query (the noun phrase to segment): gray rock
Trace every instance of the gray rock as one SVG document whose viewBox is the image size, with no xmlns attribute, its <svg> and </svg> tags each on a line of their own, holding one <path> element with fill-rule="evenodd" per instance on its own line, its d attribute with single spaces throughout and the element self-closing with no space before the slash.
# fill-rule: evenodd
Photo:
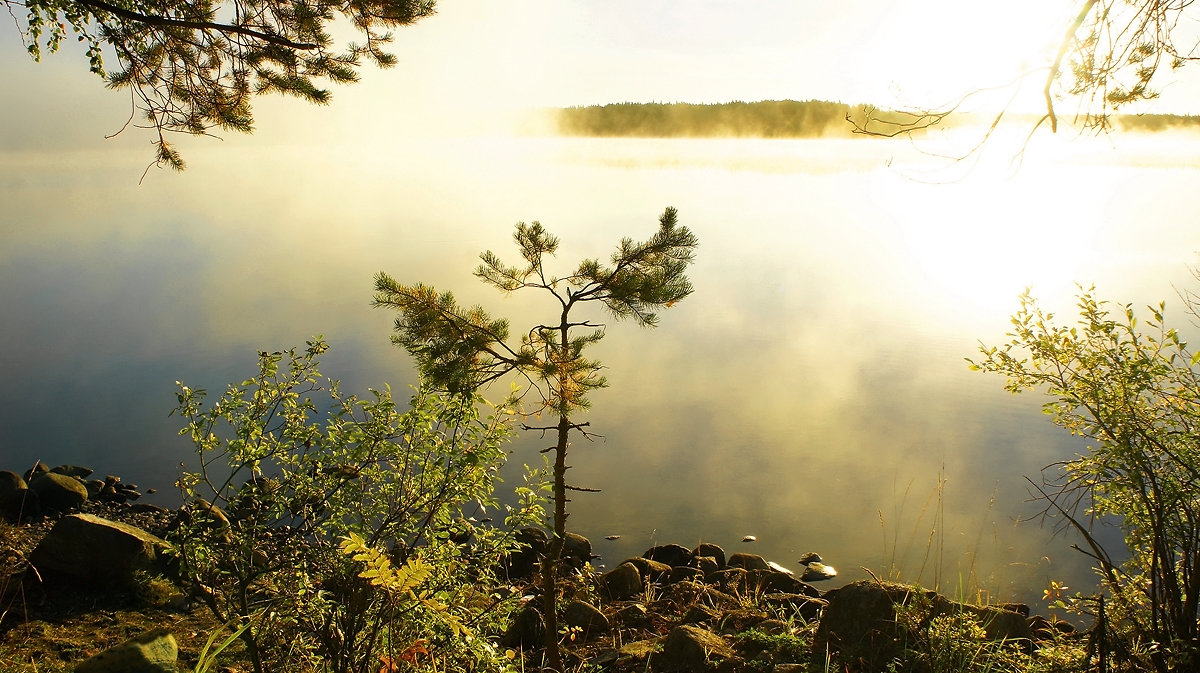
<svg viewBox="0 0 1200 673">
<path fill-rule="evenodd" d="M 156 570 L 158 560 L 158 550 L 165 545 L 164 541 L 136 527 L 87 514 L 75 514 L 61 518 L 46 535 L 30 555 L 29 561 L 43 576 L 57 574 L 73 579 L 91 582 L 129 582 L 136 570 Z"/>
<path fill-rule="evenodd" d="M 973 606 L 951 601 L 933 592 L 897 584 L 865 580 L 849 584 L 825 595 L 829 602 L 823 613 L 814 638 L 814 652 L 841 653 L 841 660 L 859 662 L 861 671 L 884 670 L 888 662 L 903 655 L 905 647 L 910 645 L 913 635 L 895 620 L 895 605 L 909 605 L 919 610 L 917 621 L 922 624 L 939 615 L 971 615 L 982 625 L 989 639 L 1010 641 L 1029 639 L 1033 636 L 1026 618 L 1018 612 L 992 607 Z"/>
<path fill-rule="evenodd" d="M 95 471 L 90 468 L 73 465 L 60 465 L 50 469 L 50 472 L 78 478 L 82 480 L 85 479 Z"/>
<path fill-rule="evenodd" d="M 677 544 L 669 544 L 652 547 L 642 554 L 642 557 L 648 559 L 660 562 L 672 567 L 681 567 L 690 566 L 694 559 L 693 552 Z"/>
<path fill-rule="evenodd" d="M 760 602 L 764 606 L 768 606 L 784 612 L 791 616 L 797 616 L 808 622 L 816 618 L 828 603 L 820 598 L 801 594 L 785 593 L 769 593 L 763 595 Z"/>
<path fill-rule="evenodd" d="M 205 524 L 213 529 L 222 530 L 229 530 L 231 526 L 230 520 L 220 507 L 202 498 L 196 498 L 183 508 L 183 513 L 196 522 Z M 113 484 L 106 484 L 107 488 Z"/>
<path fill-rule="evenodd" d="M 837 571 L 831 566 L 816 561 L 808 563 L 801 577 L 802 581 L 809 582 L 827 580 L 837 576 Z"/>
<path fill-rule="evenodd" d="M 611 600 L 623 600 L 641 593 L 643 586 L 642 577 L 636 565 L 626 562 L 600 577 L 599 584 L 602 592 Z"/>
<path fill-rule="evenodd" d="M 769 566 L 767 562 L 762 556 L 754 554 L 738 552 L 729 556 L 726 563 L 726 567 L 731 568 L 743 568 L 747 570 L 768 570 Z"/>
<path fill-rule="evenodd" d="M 798 562 L 803 565 L 808 565 L 813 562 L 821 563 L 823 560 L 821 556 L 815 552 L 809 552 L 800 557 Z"/>
<path fill-rule="evenodd" d="M 724 611 L 718 619 L 718 627 L 722 633 L 731 634 L 740 633 L 753 628 L 768 618 L 766 614 L 757 609 L 747 609 L 739 606 L 738 608 Z"/>
<path fill-rule="evenodd" d="M 536 527 L 526 527 L 516 532 L 515 539 L 519 546 L 518 550 L 510 553 L 504 560 L 502 564 L 502 574 L 511 579 L 531 577 L 538 559 L 544 552 L 549 542 L 549 537 L 543 529 Z"/>
<path fill-rule="evenodd" d="M 663 563 L 639 557 L 627 559 L 626 563 L 631 563 L 637 566 L 642 578 L 646 581 L 658 584 L 668 584 L 671 572 L 671 567 Z"/>
<path fill-rule="evenodd" d="M 680 566 L 672 567 L 668 579 L 668 584 L 675 584 L 687 581 L 703 581 L 704 573 L 699 568 Z"/>
<path fill-rule="evenodd" d="M 671 630 L 664 641 L 662 652 L 652 658 L 654 670 L 666 672 L 700 672 L 719 666 L 724 662 L 731 662 L 736 659 L 736 654 L 731 646 L 721 637 L 704 629 L 688 625 L 680 625 Z"/>
<path fill-rule="evenodd" d="M 0 517 L 14 523 L 24 516 L 30 516 L 40 513 L 40 505 L 37 501 L 37 496 L 31 494 L 24 479 L 13 471 L 0 471 Z"/>
<path fill-rule="evenodd" d="M 562 560 L 569 565 L 576 568 L 580 568 L 591 561 L 594 557 L 592 553 L 592 546 L 589 539 L 581 535 L 567 531 L 563 540 Z"/>
<path fill-rule="evenodd" d="M 610 626 L 608 618 L 597 608 L 587 602 L 576 600 L 567 605 L 563 614 L 563 620 L 568 626 L 582 629 L 583 639 L 586 640 L 595 635 L 606 633 Z"/>
<path fill-rule="evenodd" d="M 126 499 L 125 491 L 116 489 L 113 485 L 105 484 L 96 495 L 96 499 L 107 502 L 124 503 Z"/>
<path fill-rule="evenodd" d="M 646 606 L 639 603 L 634 603 L 621 608 L 614 613 L 614 620 L 620 624 L 627 627 L 636 627 L 646 624 L 650 619 L 650 614 Z"/>
<path fill-rule="evenodd" d="M 699 556 L 695 558 L 696 566 L 704 576 L 723 568 L 714 557 L 708 556 Z"/>
<path fill-rule="evenodd" d="M 1008 642 L 1033 639 L 1033 633 L 1028 619 L 1018 611 L 1006 609 L 1002 606 L 977 606 L 955 602 L 939 596 L 934 600 L 933 616 L 945 615 L 970 614 L 984 629 L 988 639 L 995 641 L 1003 640 Z"/>
<path fill-rule="evenodd" d="M 535 647 L 543 644 L 545 637 L 545 626 L 542 614 L 531 604 L 523 607 L 516 615 L 512 623 L 498 641 L 502 647 Z"/>
<path fill-rule="evenodd" d="M 701 624 L 713 621 L 717 618 L 718 613 L 702 605 L 696 604 L 688 606 L 680 620 L 682 624 Z"/>
<path fill-rule="evenodd" d="M 915 599 L 932 600 L 933 593 L 897 584 L 863 580 L 849 584 L 827 594 L 829 602 L 822 615 L 814 636 L 813 651 L 822 657 L 828 652 L 839 656 L 842 662 L 852 662 L 859 667 L 854 670 L 869 672 L 885 670 L 890 661 L 903 656 L 906 642 L 905 630 L 895 621 L 895 605 L 906 605 Z"/>
<path fill-rule="evenodd" d="M 722 547 L 715 544 L 707 543 L 700 543 L 693 552 L 693 557 L 697 558 L 704 557 L 710 557 L 714 559 L 719 569 L 724 569 L 726 565 L 726 555 Z"/>
<path fill-rule="evenodd" d="M 180 670 L 177 664 L 178 646 L 173 636 L 165 629 L 156 629 L 129 640 L 115 647 L 97 654 L 78 664 L 75 669 L 75 673 L 176 673 Z"/>
<path fill-rule="evenodd" d="M 36 493 L 43 508 L 52 511 L 71 511 L 79 508 L 88 498 L 88 493 L 84 484 L 75 478 L 56 473 L 46 472 L 34 478 L 29 484 L 30 490 Z"/>
<path fill-rule="evenodd" d="M 642 665 L 647 659 L 661 651 L 661 639 L 658 638 L 654 639 L 636 641 L 622 645 L 619 650 L 620 659 L 630 662 L 637 662 L 637 670 L 641 670 L 646 667 Z"/>
<path fill-rule="evenodd" d="M 3 469 L 0 473 L 0 497 L 8 496 L 20 491 L 27 490 L 28 486 L 26 482 L 21 476 L 14 472 Z"/>
<path fill-rule="evenodd" d="M 750 572 L 748 580 L 750 585 L 755 587 L 762 592 L 778 592 L 799 594 L 817 598 L 820 594 L 818 590 L 789 574 L 772 570 L 756 570 Z"/>
<path fill-rule="evenodd" d="M 34 478 L 40 476 L 49 472 L 49 468 L 50 467 L 38 460 L 31 469 L 24 474 L 24 480 L 27 482 L 32 482 Z"/>
<path fill-rule="evenodd" d="M 749 572 L 742 568 L 726 568 L 728 569 L 712 572 L 705 576 L 706 583 L 719 587 L 721 591 L 732 594 L 745 595 L 747 591 Z"/>
</svg>

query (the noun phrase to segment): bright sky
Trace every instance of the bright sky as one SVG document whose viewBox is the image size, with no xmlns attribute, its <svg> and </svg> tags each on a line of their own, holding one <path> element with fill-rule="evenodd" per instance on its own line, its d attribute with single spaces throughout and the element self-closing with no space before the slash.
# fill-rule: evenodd
<svg viewBox="0 0 1200 673">
<path fill-rule="evenodd" d="M 315 110 L 294 100 L 264 99 L 257 103 L 258 133 L 269 142 L 287 142 L 320 126 L 321 132 L 352 140 L 369 127 L 420 127 L 492 117 L 498 110 L 633 101 L 717 102 L 734 100 L 813 99 L 936 106 L 972 89 L 1008 81 L 1026 65 L 1045 61 L 1078 2 L 1067 0 L 1015 0 L 1002 4 L 970 0 L 927 0 L 919 5 L 883 0 L 758 0 L 743 2 L 696 0 L 686 3 L 648 3 L 638 0 L 516 0 L 500 3 L 483 0 L 444 0 L 437 15 L 396 33 L 397 68 L 386 72 L 364 67 L 362 83 L 336 89 L 332 109 Z M 100 81 L 86 71 L 86 61 L 74 48 L 32 64 L 18 38 L 13 20 L 0 21 L 0 81 L 23 105 L 6 105 L 0 114 L 5 129 L 0 146 L 103 144 L 103 134 L 120 128 L 129 107 L 126 95 L 105 91 Z M 1200 87 L 1169 87 L 1157 109 L 1177 112 L 1200 95 Z M 1031 104 L 1038 105 L 1038 80 L 1028 86 Z"/>
</svg>

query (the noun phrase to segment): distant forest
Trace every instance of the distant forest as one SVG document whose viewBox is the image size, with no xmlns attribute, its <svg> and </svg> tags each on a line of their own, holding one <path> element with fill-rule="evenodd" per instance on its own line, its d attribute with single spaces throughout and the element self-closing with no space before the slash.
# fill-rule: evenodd
<svg viewBox="0 0 1200 673">
<path fill-rule="evenodd" d="M 816 100 L 786 101 L 737 102 L 713 104 L 663 103 L 623 103 L 559 109 L 556 114 L 558 130 L 562 135 L 604 137 L 736 137 L 781 138 L 848 137 L 854 135 L 846 116 L 862 119 L 870 106 Z M 1149 115 L 1118 115 L 1113 124 L 1121 130 L 1158 131 L 1183 127 L 1200 127 L 1200 116 Z M 894 114 L 899 122 L 912 119 L 904 114 L 874 110 L 875 119 L 884 119 Z"/>
</svg>

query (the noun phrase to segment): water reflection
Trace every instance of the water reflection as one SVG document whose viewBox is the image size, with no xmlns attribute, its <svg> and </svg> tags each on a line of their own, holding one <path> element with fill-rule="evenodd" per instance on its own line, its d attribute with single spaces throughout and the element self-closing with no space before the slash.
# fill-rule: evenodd
<svg viewBox="0 0 1200 673">
<path fill-rule="evenodd" d="M 692 296 L 665 314 L 657 331 L 616 324 L 596 350 L 612 386 L 596 394 L 588 420 L 604 438 L 572 448 L 573 479 L 603 493 L 576 496 L 570 526 L 591 537 L 610 565 L 655 543 L 712 541 L 732 550 L 751 548 L 793 569 L 803 552 L 818 551 L 847 582 L 894 563 L 910 578 L 955 585 L 960 572 L 1001 593 L 1017 587 L 1038 591 L 1049 576 L 1083 587 L 1087 563 L 1044 529 L 1016 522 L 1033 514 L 1021 477 L 1082 447 L 1045 422 L 1034 396 L 1011 398 L 997 381 L 967 371 L 962 359 L 1002 337 L 1017 294 L 1030 283 L 1050 304 L 1069 308 L 1073 281 L 1097 282 L 1102 295 L 1142 304 L 1171 296 L 1171 284 L 1185 284 L 1194 244 L 1188 218 L 1166 207 L 1195 180 L 1194 167 L 1149 162 L 1154 153 L 1046 155 L 1010 178 L 978 174 L 948 185 L 927 185 L 908 179 L 897 145 L 842 141 L 630 141 L 463 139 L 409 142 L 384 155 L 325 149 L 314 164 L 311 148 L 212 147 L 221 165 L 198 158 L 186 175 L 136 187 L 142 156 L 79 157 L 68 165 L 19 154 L 0 155 L 0 224 L 7 244 L 0 252 L 0 336 L 6 348 L 0 391 L 0 445 L 6 467 L 24 468 L 35 459 L 86 464 L 156 488 L 168 503 L 176 463 L 191 456 L 169 413 L 175 379 L 215 391 L 252 372 L 256 350 L 289 347 L 321 333 L 334 345 L 323 369 L 350 390 L 413 382 L 408 360 L 388 343 L 391 316 L 369 308 L 372 273 L 384 269 L 402 282 L 427 281 L 521 323 L 539 320 L 549 307 L 532 298 L 500 297 L 469 276 L 482 249 L 513 258 L 512 224 L 538 219 L 561 238 L 564 267 L 611 250 L 619 238 L 648 236 L 664 206 L 673 205 L 701 240 Z M 543 441 L 526 436 L 515 445 L 516 462 L 536 462 Z"/>
</svg>

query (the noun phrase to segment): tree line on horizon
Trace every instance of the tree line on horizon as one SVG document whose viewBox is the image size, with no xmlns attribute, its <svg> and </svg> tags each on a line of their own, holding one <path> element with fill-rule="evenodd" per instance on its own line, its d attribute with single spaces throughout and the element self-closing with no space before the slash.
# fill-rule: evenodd
<svg viewBox="0 0 1200 673">
<path fill-rule="evenodd" d="M 570 107 L 556 110 L 556 128 L 561 135 L 595 137 L 727 137 L 783 138 L 851 137 L 862 134 L 847 120 L 872 118 L 878 123 L 893 118 L 896 123 L 909 122 L 910 113 L 878 109 L 872 106 L 818 100 L 735 102 L 708 104 L 680 103 L 621 103 Z M 1178 128 L 1200 127 L 1200 116 L 1168 114 L 1118 115 L 1115 121 L 1122 130 L 1152 132 Z M 955 125 L 970 123 L 970 114 L 957 118 Z M 951 126 L 947 119 L 942 125 Z"/>
</svg>

